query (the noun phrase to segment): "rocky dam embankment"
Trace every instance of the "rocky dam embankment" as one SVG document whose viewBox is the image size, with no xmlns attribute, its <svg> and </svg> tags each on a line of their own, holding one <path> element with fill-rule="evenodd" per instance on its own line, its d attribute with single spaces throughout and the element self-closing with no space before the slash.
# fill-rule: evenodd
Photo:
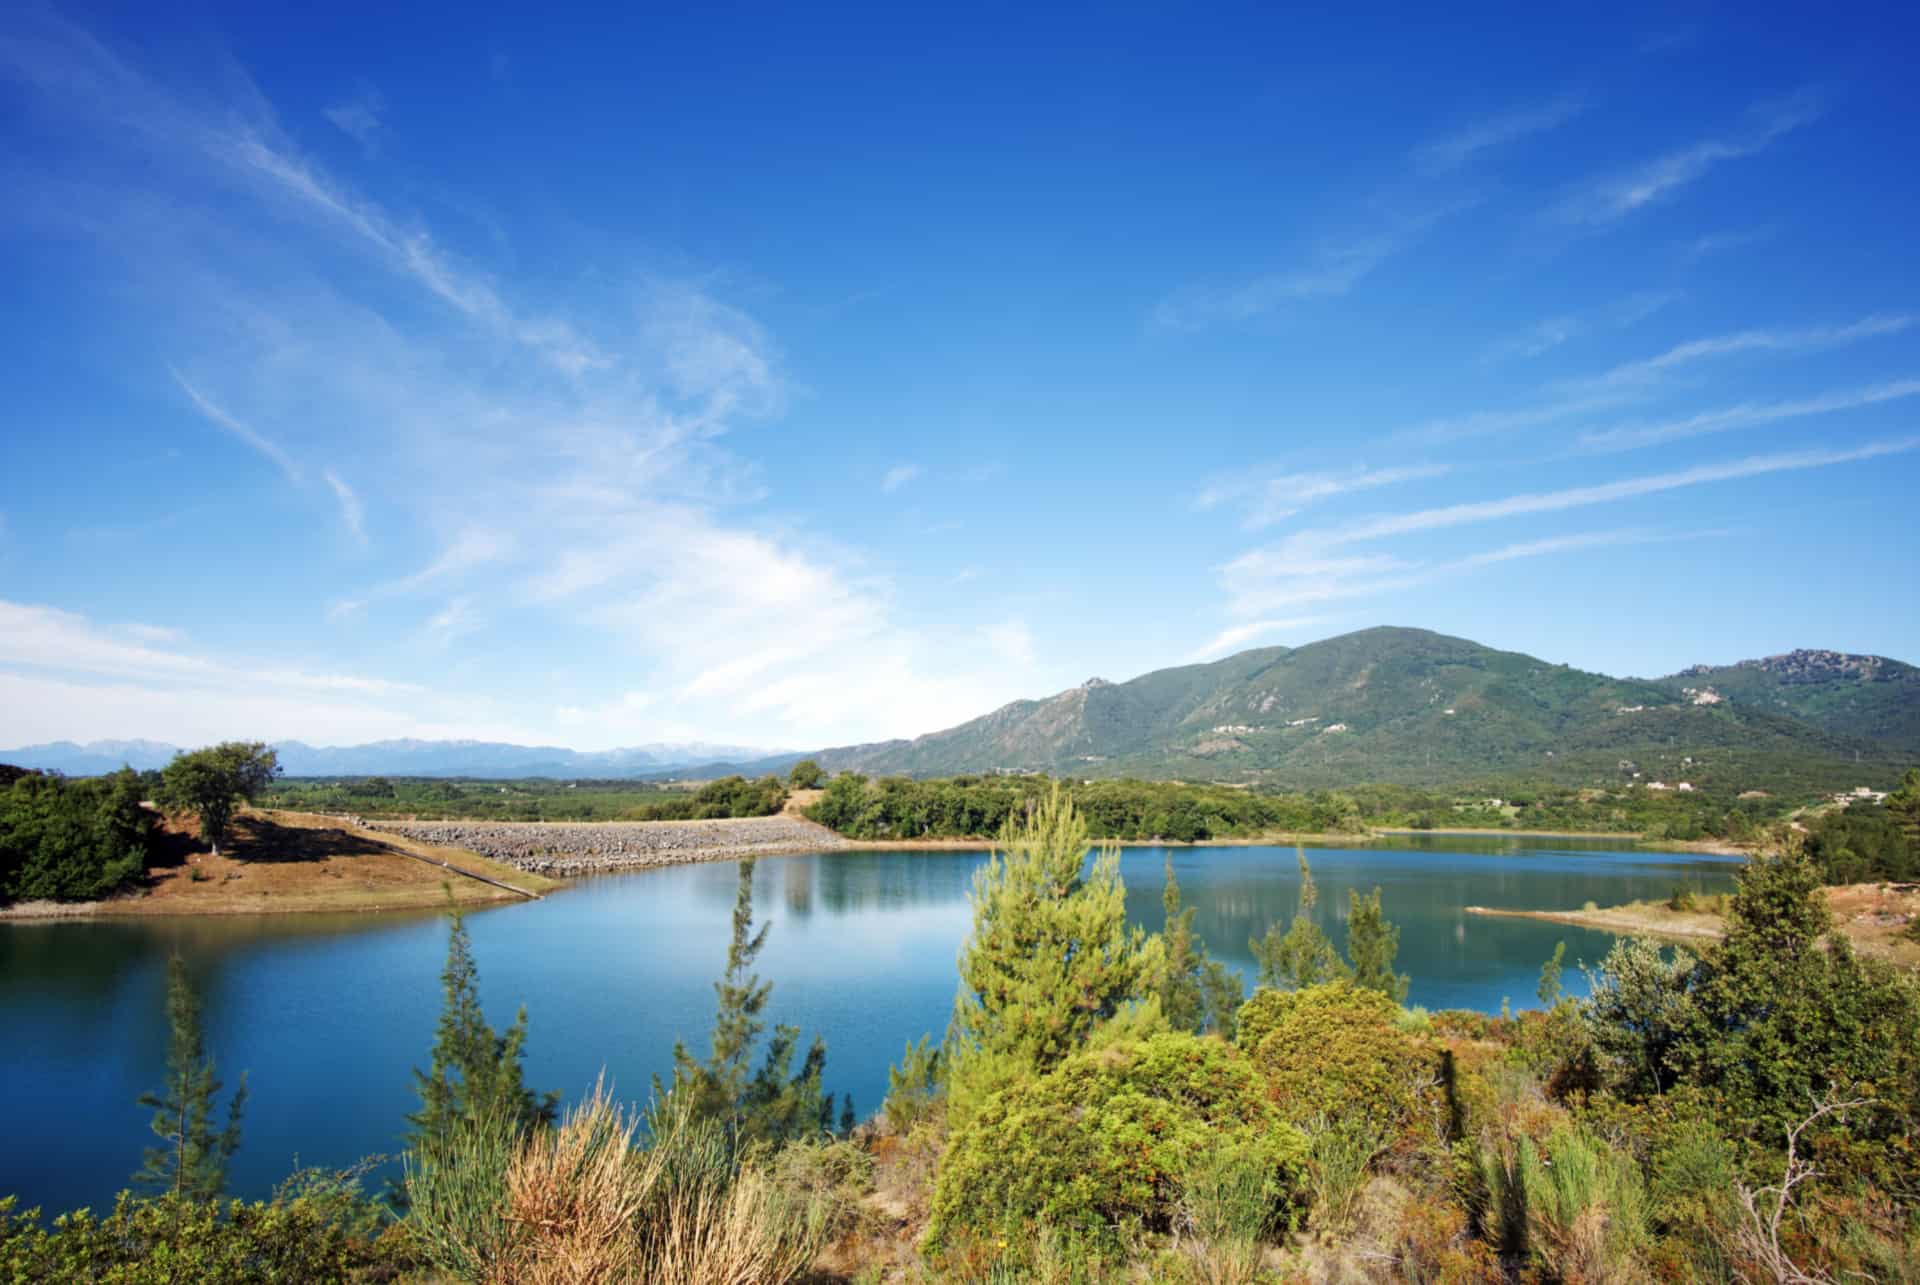
<svg viewBox="0 0 1920 1285">
<path fill-rule="evenodd" d="M 847 846 L 843 839 L 821 826 L 788 815 L 720 820 L 632 822 L 366 821 L 365 826 L 429 844 L 469 850 L 528 872 L 557 877 L 702 861 L 819 851 Z"/>
</svg>

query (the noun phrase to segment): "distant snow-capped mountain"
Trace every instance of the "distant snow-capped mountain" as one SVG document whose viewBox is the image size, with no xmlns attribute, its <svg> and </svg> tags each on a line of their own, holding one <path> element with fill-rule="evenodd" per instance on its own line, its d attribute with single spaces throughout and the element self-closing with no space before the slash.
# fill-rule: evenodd
<svg viewBox="0 0 1920 1285">
<path fill-rule="evenodd" d="M 315 746 L 294 740 L 275 744 L 284 773 L 289 776 L 379 775 L 437 777 L 634 777 L 706 765 L 765 759 L 780 752 L 762 748 L 700 742 L 661 742 L 587 753 L 556 746 L 526 746 L 496 742 L 401 739 L 338 747 Z M 164 767 L 182 747 L 146 740 L 77 743 L 64 741 L 0 751 L 0 762 L 75 776 L 96 775 L 128 766 L 141 770 Z"/>
</svg>

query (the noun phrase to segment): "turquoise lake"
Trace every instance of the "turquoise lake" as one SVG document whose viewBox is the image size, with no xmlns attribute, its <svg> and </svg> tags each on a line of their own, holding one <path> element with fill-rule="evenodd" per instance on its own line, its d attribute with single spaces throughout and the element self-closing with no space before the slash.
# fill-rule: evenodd
<svg viewBox="0 0 1920 1285">
<path fill-rule="evenodd" d="M 17 1105 L 0 1157 L 0 1191 L 51 1209 L 106 1204 L 134 1170 L 151 1135 L 136 1096 L 158 1084 L 165 1057 L 164 970 L 170 952 L 182 953 L 202 993 L 208 1041 L 229 1084 L 246 1070 L 251 1090 L 232 1178 L 236 1195 L 263 1196 L 299 1162 L 334 1166 L 397 1149 L 414 1096 L 411 1068 L 424 1065 L 437 1015 L 446 930 L 438 915 L 224 917 L 0 925 L 0 1095 Z M 576 1097 L 604 1070 L 624 1097 L 644 1099 L 653 1074 L 667 1071 L 676 1036 L 704 1054 L 739 873 L 725 861 L 584 879 L 540 902 L 473 911 L 468 919 L 490 1017 L 503 1026 L 521 1003 L 529 1010 L 528 1083 Z M 1598 962 L 1612 943 L 1607 935 L 1558 924 L 1465 915 L 1464 906 L 1564 909 L 1666 895 L 1678 884 L 1709 892 L 1732 888 L 1737 859 L 1647 852 L 1605 840 L 1413 835 L 1360 848 L 1309 848 L 1323 925 L 1342 947 L 1347 891 L 1382 887 L 1385 914 L 1402 931 L 1398 970 L 1412 974 L 1410 1002 L 1431 1008 L 1531 1006 L 1541 964 L 1564 939 L 1569 990 L 1585 989 L 1575 961 Z M 756 869 L 756 915 L 773 926 L 758 969 L 776 985 L 767 1015 L 827 1038 L 827 1087 L 852 1096 L 863 1117 L 881 1104 L 888 1066 L 908 1040 L 943 1028 L 955 994 L 955 957 L 971 923 L 966 893 L 983 852 L 857 852 L 761 859 Z M 1172 848 L 1175 870 L 1210 951 L 1252 977 L 1247 938 L 1292 915 L 1298 892 L 1297 849 L 1290 847 Z M 1122 861 L 1131 917 L 1157 930 L 1165 849 L 1127 848 Z"/>
</svg>

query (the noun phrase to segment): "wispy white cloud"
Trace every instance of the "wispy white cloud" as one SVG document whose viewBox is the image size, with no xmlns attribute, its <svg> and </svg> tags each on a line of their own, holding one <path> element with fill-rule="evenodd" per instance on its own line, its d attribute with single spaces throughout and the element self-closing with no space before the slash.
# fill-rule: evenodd
<svg viewBox="0 0 1920 1285">
<path fill-rule="evenodd" d="M 1817 96 L 1810 91 L 1802 91 L 1784 100 L 1755 108 L 1755 123 L 1730 136 L 1702 141 L 1668 153 L 1636 169 L 1591 180 L 1570 191 L 1553 212 L 1560 221 L 1574 224 L 1597 225 L 1616 221 L 1701 178 L 1718 164 L 1757 155 L 1782 136 L 1817 120 L 1823 111 Z"/>
<path fill-rule="evenodd" d="M 364 505 L 352 488 L 333 469 L 323 471 L 323 480 L 333 492 L 340 508 L 342 522 L 355 540 L 364 545 L 366 541 L 364 522 Z"/>
<path fill-rule="evenodd" d="M 1733 251 L 1764 242 L 1772 238 L 1777 232 L 1777 226 L 1769 224 L 1753 228 L 1730 230 L 1704 234 L 1686 242 L 1680 247 L 1684 259 L 1695 260 Z"/>
<path fill-rule="evenodd" d="M 1818 449 L 1753 456 L 1671 472 L 1621 479 L 1601 484 L 1525 494 L 1386 515 L 1343 526 L 1302 533 L 1290 538 L 1292 551 L 1307 550 L 1317 559 L 1325 550 L 1390 537 L 1524 515 L 1554 512 L 1627 500 L 1693 486 L 1870 460 L 1920 449 L 1920 436 L 1877 441 L 1846 449 Z"/>
<path fill-rule="evenodd" d="M 437 692 L 414 684 L 274 660 L 265 661 L 184 651 L 177 636 L 125 640 L 140 627 L 101 625 L 83 615 L 40 604 L 0 601 L 0 707 L 7 711 L 3 734 L 16 744 L 58 739 L 113 739 L 142 734 L 189 745 L 236 738 L 305 739 L 322 743 L 349 743 L 403 736 L 531 741 L 538 738 L 526 725 L 497 714 L 486 694 Z"/>
<path fill-rule="evenodd" d="M 1373 469 L 1359 467 L 1343 472 L 1298 472 L 1262 479 L 1220 481 L 1206 487 L 1196 499 L 1196 507 L 1205 510 L 1236 502 L 1247 503 L 1248 511 L 1243 523 L 1247 529 L 1261 529 L 1294 514 L 1315 502 L 1339 495 L 1440 476 L 1450 471 L 1450 465 L 1436 463 Z"/>
<path fill-rule="evenodd" d="M 903 463 L 888 469 L 881 481 L 881 490 L 886 493 L 892 493 L 914 481 L 922 475 L 922 469 L 919 465 Z"/>
<path fill-rule="evenodd" d="M 1568 314 L 1543 320 L 1491 344 L 1482 359 L 1489 364 L 1540 357 L 1575 339 L 1598 330 L 1627 328 L 1638 324 L 1681 298 L 1680 292 L 1671 290 L 1644 290 L 1580 314 Z"/>
<path fill-rule="evenodd" d="M 1908 379 L 1804 399 L 1766 403 L 1748 403 L 1658 423 L 1630 425 L 1582 433 L 1578 445 L 1584 450 L 1597 453 L 1637 449 L 1698 436 L 1763 425 L 1789 419 L 1838 412 L 1900 400 L 1920 394 L 1920 380 Z"/>
<path fill-rule="evenodd" d="M 429 618 L 424 628 L 424 636 L 431 645 L 444 648 L 460 637 L 475 632 L 482 622 L 470 596 L 460 595 L 450 600 L 444 607 Z"/>
<path fill-rule="evenodd" d="M 1576 316 L 1561 316 L 1537 322 L 1519 333 L 1497 341 L 1488 348 L 1484 359 L 1491 364 L 1514 359 L 1529 359 L 1541 356 L 1585 332 L 1587 324 Z"/>
<path fill-rule="evenodd" d="M 513 534 L 496 526 L 475 525 L 461 529 L 432 561 L 417 571 L 378 587 L 375 592 L 383 596 L 410 593 L 473 570 L 503 561 L 516 552 L 517 541 Z"/>
<path fill-rule="evenodd" d="M 1466 126 L 1455 132 L 1436 139 L 1415 150 L 1413 157 L 1416 168 L 1430 177 L 1457 169 L 1476 158 L 1481 152 L 1556 129 L 1579 113 L 1584 103 L 1577 95 L 1564 95 L 1549 102 L 1496 115 Z"/>
<path fill-rule="evenodd" d="M 1267 619 L 1251 621 L 1227 627 L 1189 655 L 1188 663 L 1203 662 L 1238 650 L 1257 639 L 1279 633 L 1289 633 L 1314 626 L 1328 619 L 1322 615 L 1280 619 Z"/>
<path fill-rule="evenodd" d="M 204 394 L 176 370 L 170 372 L 175 382 L 203 416 L 274 463 L 289 480 L 297 484 L 303 480 L 300 468 L 284 449 L 231 414 Z"/>
<path fill-rule="evenodd" d="M 370 84 L 361 83 L 348 98 L 323 109 L 323 115 L 337 128 L 358 143 L 369 157 L 377 153 L 387 107 L 385 97 Z"/>
<path fill-rule="evenodd" d="M 1558 381 L 1551 386 L 1558 398 L 1534 406 L 1437 418 L 1393 433 L 1388 440 L 1433 446 L 1541 428 L 1617 410 L 1628 404 L 1647 401 L 1660 390 L 1660 381 L 1690 366 L 1713 359 L 1755 352 L 1792 353 L 1822 351 L 1907 330 L 1915 320 L 1907 314 L 1874 314 L 1848 324 L 1787 329 L 1755 329 L 1680 343 L 1650 358 L 1623 363 L 1595 375 Z"/>
<path fill-rule="evenodd" d="M 1036 664 L 1036 659 L 1031 631 L 1025 621 L 1015 618 L 985 626 L 983 634 L 992 652 L 1009 664 L 1023 668 L 1031 668 Z"/>
<path fill-rule="evenodd" d="M 1235 559 L 1221 568 L 1220 579 L 1229 596 L 1228 609 L 1233 615 L 1250 616 L 1312 604 L 1363 599 L 1424 588 L 1484 567 L 1512 561 L 1605 547 L 1698 537 L 1701 533 L 1664 533 L 1635 528 L 1578 533 L 1514 543 L 1451 559 L 1431 561 L 1407 561 L 1396 558 L 1330 558 L 1284 549 L 1261 551 Z M 1234 642 L 1243 640 L 1237 629 L 1262 630 L 1265 621 L 1227 630 L 1221 637 Z M 1339 574 L 1328 574 L 1328 566 L 1345 567 Z"/>
<path fill-rule="evenodd" d="M 1482 411 L 1433 419 L 1391 434 L 1389 442 L 1443 445 L 1484 437 L 1545 427 L 1613 408 L 1638 399 L 1642 394 L 1636 390 L 1620 388 L 1602 388 L 1539 405 L 1509 410 Z"/>
<path fill-rule="evenodd" d="M 1149 319 L 1154 328 L 1173 331 L 1194 331 L 1214 324 L 1243 322 L 1291 303 L 1343 296 L 1389 260 L 1411 247 L 1438 222 L 1472 207 L 1475 202 L 1464 199 L 1384 222 L 1373 231 L 1324 242 L 1312 250 L 1301 265 L 1232 282 L 1192 286 L 1169 294 L 1152 309 Z"/>
<path fill-rule="evenodd" d="M 1681 343 L 1653 357 L 1617 366 L 1597 377 L 1575 383 L 1582 387 L 1605 387 L 1639 382 L 1700 361 L 1753 352 L 1798 352 L 1826 350 L 1905 331 L 1913 325 L 1914 317 L 1904 314 L 1873 314 L 1846 325 L 1780 329 L 1758 328 Z"/>
</svg>

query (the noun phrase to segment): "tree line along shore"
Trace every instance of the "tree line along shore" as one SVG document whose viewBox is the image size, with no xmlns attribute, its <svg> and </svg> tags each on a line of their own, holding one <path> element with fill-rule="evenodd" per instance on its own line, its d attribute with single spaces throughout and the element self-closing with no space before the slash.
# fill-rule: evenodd
<svg viewBox="0 0 1920 1285">
<path fill-rule="evenodd" d="M 262 743 L 228 743 L 180 755 L 163 771 L 74 779 L 0 766 L 0 916 L 18 919 L 82 913 L 163 913 L 397 909 L 433 905 L 440 881 L 452 875 L 459 900 L 473 902 L 541 894 L 558 878 L 610 870 L 841 848 L 982 847 L 1008 823 L 1030 815 L 1056 785 L 1072 798 L 1094 841 L 1131 843 L 1351 842 L 1390 833 L 1594 834 L 1721 852 L 1745 852 L 1773 825 L 1790 824 L 1829 884 L 1920 878 L 1920 857 L 1910 836 L 1920 800 L 1920 770 L 1889 795 L 1800 801 L 1771 794 L 1506 787 L 1500 794 L 1426 792 L 1392 785 L 1287 795 L 1214 784 L 1120 780 L 1057 782 L 1038 776 L 965 776 L 928 780 L 826 774 L 804 760 L 784 778 L 726 778 L 680 789 L 625 786 L 645 802 L 619 808 L 621 783 L 537 782 L 485 783 L 358 778 L 340 781 L 281 781 L 274 752 Z M 432 799 L 427 820 L 412 806 Z"/>
</svg>

